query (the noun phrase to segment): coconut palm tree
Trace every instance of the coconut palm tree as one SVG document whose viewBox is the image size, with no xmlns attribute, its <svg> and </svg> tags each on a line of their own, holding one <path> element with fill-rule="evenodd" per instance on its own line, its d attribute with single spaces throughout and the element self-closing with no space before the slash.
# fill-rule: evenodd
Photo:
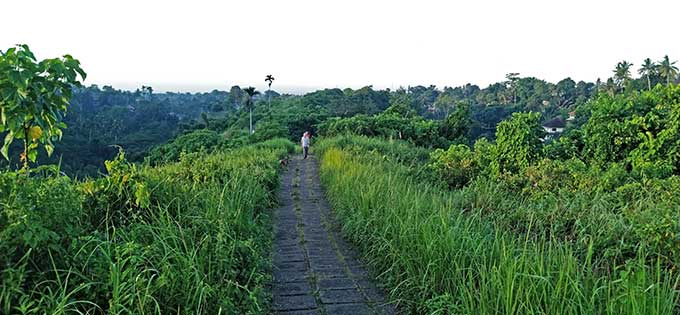
<svg viewBox="0 0 680 315">
<path fill-rule="evenodd" d="M 245 104 L 249 111 L 250 122 L 249 129 L 251 135 L 253 133 L 253 129 L 252 112 L 254 106 L 253 97 L 259 94 L 260 94 L 260 92 L 255 90 L 255 88 L 251 86 L 242 90 L 246 93 L 246 102 Z"/>
<path fill-rule="evenodd" d="M 271 86 L 273 82 L 276 79 L 270 74 L 266 76 L 265 81 L 266 82 L 268 82 L 268 102 L 269 108 L 271 111 Z"/>
<path fill-rule="evenodd" d="M 608 78 L 606 82 L 603 86 L 603 90 L 608 94 L 613 97 L 616 93 L 618 89 L 618 87 L 614 80 L 612 78 Z"/>
<path fill-rule="evenodd" d="M 650 76 L 656 73 L 657 71 L 657 64 L 653 62 L 652 62 L 650 58 L 646 58 L 643 63 L 641 67 L 638 71 L 639 74 L 646 77 L 648 85 L 648 90 L 651 90 L 651 81 Z"/>
<path fill-rule="evenodd" d="M 628 62 L 624 60 L 624 61 L 618 63 L 614 71 L 614 80 L 618 87 L 621 88 L 625 87 L 628 82 L 631 78 L 630 68 L 634 65 Z"/>
<path fill-rule="evenodd" d="M 671 81 L 676 79 L 675 78 L 677 77 L 678 73 L 678 67 L 675 66 L 676 61 L 672 62 L 670 62 L 668 55 L 666 55 L 663 60 L 659 63 L 658 70 L 661 77 L 665 77 L 667 82 L 667 85 L 670 85 Z"/>
</svg>

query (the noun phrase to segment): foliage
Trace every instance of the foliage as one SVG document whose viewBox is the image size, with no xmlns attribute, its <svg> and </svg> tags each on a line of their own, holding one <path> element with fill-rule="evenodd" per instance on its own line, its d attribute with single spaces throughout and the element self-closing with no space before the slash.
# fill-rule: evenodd
<svg viewBox="0 0 680 315">
<path fill-rule="evenodd" d="M 451 188 L 459 188 L 465 185 L 473 179 L 478 174 L 478 168 L 474 154 L 467 145 L 460 144 L 458 145 L 452 145 L 445 151 L 441 149 L 434 150 L 431 155 L 432 162 L 430 165 L 443 181 Z"/>
<path fill-rule="evenodd" d="M 677 149 L 680 144 L 680 87 L 676 85 L 668 87 L 658 86 L 651 90 L 633 94 L 611 96 L 603 95 L 593 101 L 590 107 L 592 115 L 583 128 L 583 133 L 585 148 L 585 154 L 594 164 L 603 165 L 614 162 L 622 163 L 631 168 L 637 176 L 647 178 L 664 178 L 676 173 L 680 163 L 677 153 Z"/>
<path fill-rule="evenodd" d="M 197 313 L 224 314 L 264 313 L 268 308 L 265 287 L 268 280 L 268 261 L 270 237 L 265 209 L 272 206 L 277 185 L 278 160 L 295 146 L 287 140 L 273 140 L 225 152 L 184 154 L 178 163 L 167 163 L 160 167 L 139 167 L 126 161 L 122 154 L 106 164 L 110 174 L 99 179 L 77 182 L 48 169 L 34 169 L 28 177 L 12 172 L 0 173 L 0 285 L 0 311 L 4 314 L 23 312 L 28 314 L 61 313 Z"/>
<path fill-rule="evenodd" d="M 403 165 L 368 154 L 360 154 L 324 145 L 321 173 L 330 200 L 348 238 L 360 249 L 380 281 L 389 288 L 393 299 L 401 301 L 404 311 L 415 313 L 494 314 L 498 313 L 527 314 L 615 313 L 619 314 L 670 313 L 678 306 L 678 297 L 674 287 L 678 275 L 664 268 L 657 256 L 645 252 L 645 243 L 636 238 L 630 227 L 608 207 L 617 203 L 616 198 L 593 199 L 593 195 L 562 195 L 558 193 L 529 199 L 520 197 L 503 186 L 483 178 L 462 189 L 449 192 L 422 183 L 403 170 Z"/>
<path fill-rule="evenodd" d="M 202 151 L 207 152 L 211 152 L 220 147 L 226 145 L 226 141 L 222 136 L 215 132 L 210 130 L 197 130 L 180 136 L 171 142 L 154 148 L 147 157 L 147 161 L 152 165 L 156 165 L 168 162 L 178 161 L 182 153 L 192 153 Z"/>
<path fill-rule="evenodd" d="M 555 160 L 565 160 L 579 157 L 581 153 L 579 139 L 580 141 L 580 134 L 575 131 L 571 131 L 573 132 L 563 135 L 556 139 L 550 141 L 543 146 L 543 156 Z"/>
<path fill-rule="evenodd" d="M 349 118 L 335 118 L 329 119 L 318 125 L 321 136 L 332 136 L 346 134 L 351 134 L 369 136 L 377 136 L 392 139 L 402 139 L 423 147 L 442 147 L 447 144 L 447 140 L 439 134 L 439 130 L 440 126 L 439 122 L 425 119 L 414 114 L 411 110 L 400 104 L 394 104 L 384 112 L 374 116 L 357 115 Z"/>
<path fill-rule="evenodd" d="M 539 158 L 541 154 L 541 139 L 544 132 L 540 124 L 540 114 L 536 113 L 514 113 L 511 118 L 500 123 L 497 128 L 496 137 L 496 144 L 490 166 L 492 171 L 497 174 L 510 173 L 517 172 L 527 167 Z"/>
<path fill-rule="evenodd" d="M 39 146 L 43 147 L 50 156 L 54 149 L 54 142 L 62 138 L 62 129 L 66 127 L 62 120 L 72 96 L 71 87 L 80 84 L 78 77 L 85 80 L 86 74 L 80 67 L 80 62 L 67 54 L 61 58 L 46 59 L 38 62 L 27 45 L 20 45 L 9 49 L 5 52 L 0 51 L 0 133 L 5 132 L 4 143 L 0 151 L 5 158 L 9 160 L 9 147 L 15 138 L 23 141 L 24 147 L 21 159 L 24 169 L 28 169 L 29 162 L 36 162 Z"/>
<path fill-rule="evenodd" d="M 271 120 L 272 121 L 262 121 L 258 123 L 254 133 L 250 140 L 253 142 L 260 142 L 271 139 L 278 138 L 286 138 L 288 135 L 288 128 L 287 128 L 279 122 Z"/>
<path fill-rule="evenodd" d="M 464 143 L 469 141 L 470 130 L 472 123 L 470 106 L 465 103 L 458 103 L 454 112 L 446 116 L 446 117 L 440 126 L 439 134 L 451 142 Z"/>
</svg>

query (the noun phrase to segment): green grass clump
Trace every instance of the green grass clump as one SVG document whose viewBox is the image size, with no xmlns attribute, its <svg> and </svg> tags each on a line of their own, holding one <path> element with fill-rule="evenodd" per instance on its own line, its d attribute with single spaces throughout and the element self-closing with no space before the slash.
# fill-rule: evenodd
<svg viewBox="0 0 680 315">
<path fill-rule="evenodd" d="M 275 202 L 274 193 L 278 184 L 278 160 L 295 147 L 288 140 L 272 140 L 261 144 L 209 154 L 197 153 L 183 154 L 178 162 L 155 167 L 139 166 L 127 162 L 122 155 L 107 164 L 109 175 L 96 180 L 79 182 L 54 174 L 26 176 L 15 173 L 0 173 L 0 314 L 42 314 L 84 313 L 95 314 L 155 314 L 164 313 L 221 314 L 267 313 L 268 301 L 265 284 L 269 277 L 268 257 L 271 238 L 266 210 Z"/>
<path fill-rule="evenodd" d="M 360 249 L 380 280 L 405 310 L 415 313 L 440 314 L 670 314 L 678 311 L 678 296 L 675 290 L 680 279 L 675 272 L 666 268 L 662 257 L 647 253 L 645 245 L 637 247 L 633 256 L 619 263 L 613 263 L 596 251 L 597 236 L 583 237 L 585 251 L 569 242 L 533 232 L 536 221 L 527 220 L 520 230 L 496 226 L 488 212 L 491 205 L 480 199 L 476 202 L 461 202 L 461 192 L 451 192 L 426 183 L 401 164 L 374 153 L 335 148 L 331 145 L 322 145 L 321 176 L 327 190 L 327 194 L 342 224 L 345 233 Z M 497 195 L 503 191 L 492 188 L 477 196 L 491 195 L 490 200 L 497 202 L 522 196 Z M 515 200 L 514 205 L 523 205 Z"/>
</svg>

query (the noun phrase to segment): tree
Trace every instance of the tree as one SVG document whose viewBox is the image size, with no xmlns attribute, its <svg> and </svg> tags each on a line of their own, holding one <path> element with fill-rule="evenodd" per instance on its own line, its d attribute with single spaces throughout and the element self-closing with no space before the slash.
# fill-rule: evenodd
<svg viewBox="0 0 680 315">
<path fill-rule="evenodd" d="M 570 78 L 565 78 L 557 83 L 554 88 L 553 94 L 558 98 L 555 103 L 557 107 L 563 108 L 567 108 L 573 105 L 575 101 L 577 95 L 576 88 L 576 83 Z"/>
<path fill-rule="evenodd" d="M 508 88 L 511 90 L 512 94 L 512 101 L 514 105 L 516 102 L 517 91 L 517 87 L 516 84 L 519 79 L 519 73 L 507 73 L 506 76 Z"/>
<path fill-rule="evenodd" d="M 201 112 L 201 116 L 200 114 L 201 119 L 203 122 L 205 126 L 204 129 L 208 129 L 210 128 L 210 124 L 209 119 L 206 113 L 205 112 Z"/>
<path fill-rule="evenodd" d="M 678 67 L 675 66 L 676 61 L 670 62 L 668 55 L 666 55 L 663 60 L 659 63 L 658 70 L 661 77 L 666 78 L 667 85 L 671 85 L 670 84 L 673 79 L 674 81 L 678 74 Z"/>
<path fill-rule="evenodd" d="M 268 102 L 269 110 L 271 110 L 271 86 L 275 78 L 270 74 L 271 75 L 267 75 L 265 79 L 265 82 L 268 82 L 268 92 L 267 94 L 268 98 Z"/>
<path fill-rule="evenodd" d="M 510 119 L 505 120 L 498 124 L 496 134 L 496 145 L 493 155 L 493 159 L 491 163 L 491 169 L 496 174 L 511 173 L 515 173 L 527 167 L 531 164 L 539 159 L 541 154 L 541 138 L 544 134 L 544 131 L 540 124 L 540 113 L 514 113 Z"/>
<path fill-rule="evenodd" d="M 450 109 L 455 105 L 455 100 L 450 94 L 446 93 L 441 93 L 439 95 L 435 101 L 434 106 L 437 111 L 444 114 L 444 117 L 448 116 L 449 114 Z"/>
<path fill-rule="evenodd" d="M 391 96 L 389 102 L 390 106 L 381 114 L 386 115 L 395 115 L 404 118 L 410 118 L 418 115 L 416 112 L 411 106 L 412 102 L 412 98 L 411 94 L 402 93 L 398 93 Z"/>
<path fill-rule="evenodd" d="M 608 78 L 606 82 L 602 87 L 602 88 L 608 95 L 613 96 L 617 91 L 617 85 L 613 79 L 612 78 Z"/>
<path fill-rule="evenodd" d="M 638 72 L 641 76 L 645 76 L 648 84 L 648 90 L 651 90 L 651 81 L 650 76 L 657 73 L 657 67 L 656 63 L 652 62 L 650 58 L 646 58 Z"/>
<path fill-rule="evenodd" d="M 446 117 L 442 122 L 440 128 L 440 134 L 448 140 L 459 143 L 467 143 L 472 123 L 470 105 L 467 103 L 462 101 L 457 103 L 455 111 Z"/>
<path fill-rule="evenodd" d="M 631 74 L 630 69 L 634 64 L 628 62 L 624 60 L 624 61 L 618 63 L 614 71 L 614 81 L 619 88 L 622 88 L 626 86 L 628 82 L 631 78 Z"/>
<path fill-rule="evenodd" d="M 62 121 L 72 96 L 72 87 L 81 85 L 78 76 L 84 80 L 87 74 L 80 68 L 80 62 L 69 55 L 65 55 L 61 58 L 46 59 L 38 62 L 28 45 L 19 45 L 4 52 L 0 51 L 0 133 L 5 132 L 4 144 L 0 151 L 5 158 L 9 159 L 9 147 L 14 139 L 21 139 L 24 145 L 21 160 L 23 164 L 23 169 L 27 171 L 29 167 L 29 161 L 36 162 L 38 146 L 43 146 L 49 157 L 54 149 L 54 142 L 60 140 L 62 136 L 62 129 L 67 127 Z"/>
<path fill-rule="evenodd" d="M 254 87 L 249 87 L 242 90 L 245 92 L 246 100 L 246 107 L 249 111 L 250 122 L 250 126 L 249 128 L 250 134 L 252 134 L 254 130 L 253 129 L 252 112 L 254 105 L 253 97 L 260 94 L 260 92 L 256 91 Z"/>
<path fill-rule="evenodd" d="M 229 101 L 231 104 L 235 109 L 239 109 L 240 108 L 242 99 L 244 98 L 243 91 L 239 86 L 232 86 L 230 89 L 228 99 L 229 97 Z"/>
</svg>

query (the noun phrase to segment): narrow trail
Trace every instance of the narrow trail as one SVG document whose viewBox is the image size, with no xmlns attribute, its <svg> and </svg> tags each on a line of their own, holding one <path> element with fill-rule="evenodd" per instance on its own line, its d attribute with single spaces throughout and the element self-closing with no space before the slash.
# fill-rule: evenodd
<svg viewBox="0 0 680 315">
<path fill-rule="evenodd" d="M 287 171 L 283 174 L 279 195 L 281 206 L 274 211 L 273 275 L 273 314 L 392 314 L 397 313 L 392 305 L 386 304 L 383 292 L 374 285 L 353 250 L 343 239 L 341 235 L 319 183 L 317 160 L 312 155 L 305 160 L 298 156 L 291 159 Z"/>
</svg>

